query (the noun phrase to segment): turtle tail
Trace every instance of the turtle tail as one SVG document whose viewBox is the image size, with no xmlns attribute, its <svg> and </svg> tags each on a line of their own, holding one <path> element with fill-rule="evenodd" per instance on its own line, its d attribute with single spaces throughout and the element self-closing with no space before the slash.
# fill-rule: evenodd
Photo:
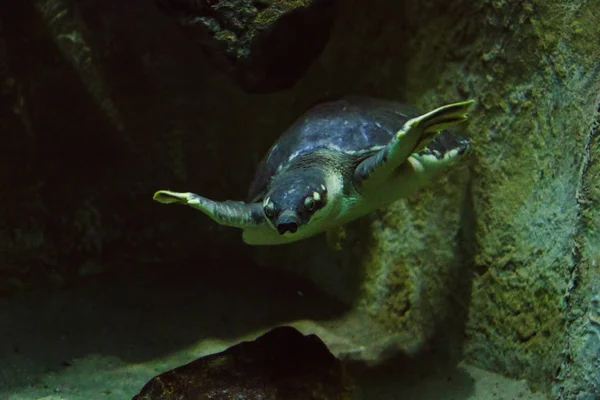
<svg viewBox="0 0 600 400">
<path fill-rule="evenodd" d="M 193 193 L 187 192 L 184 193 L 165 190 L 159 190 L 154 194 L 153 199 L 158 202 L 164 204 L 184 204 L 199 210 L 221 225 L 240 228 L 254 227 L 263 225 L 265 221 L 261 203 L 248 203 L 232 201 L 214 201 Z"/>
</svg>

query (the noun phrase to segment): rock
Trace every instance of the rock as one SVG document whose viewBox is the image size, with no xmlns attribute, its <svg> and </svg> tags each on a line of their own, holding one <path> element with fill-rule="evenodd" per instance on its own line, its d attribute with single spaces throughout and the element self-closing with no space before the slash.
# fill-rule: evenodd
<svg viewBox="0 0 600 400">
<path fill-rule="evenodd" d="M 579 400 L 596 399 L 600 397 L 600 341 L 600 229 L 600 212 L 600 174 L 600 141 L 600 108 L 593 128 L 589 144 L 588 162 L 583 172 L 583 186 L 578 199 L 581 210 L 581 226 L 576 242 L 578 251 L 575 255 L 576 269 L 572 272 L 574 276 L 571 282 L 567 299 L 570 310 L 567 321 L 568 340 L 565 357 L 557 374 L 557 379 L 553 386 L 553 398 L 568 400 L 574 398 Z"/>
<path fill-rule="evenodd" d="M 239 399 L 252 400 L 340 400 L 349 399 L 352 392 L 349 377 L 345 374 L 343 366 L 329 351 L 323 342 L 315 335 L 303 335 L 293 327 L 277 327 L 250 342 L 243 342 L 233 346 L 222 352 L 204 357 L 185 365 L 159 375 L 148 382 L 133 400 L 161 400 L 192 399 L 235 400 Z"/>
<path fill-rule="evenodd" d="M 155 0 L 161 9 L 176 20 L 188 36 L 204 50 L 212 62 L 230 75 L 246 91 L 252 93 L 270 92 L 289 89 L 300 79 L 327 43 L 330 30 L 333 24 L 336 8 L 336 0 L 291 0 L 283 1 L 261 0 Z"/>
</svg>

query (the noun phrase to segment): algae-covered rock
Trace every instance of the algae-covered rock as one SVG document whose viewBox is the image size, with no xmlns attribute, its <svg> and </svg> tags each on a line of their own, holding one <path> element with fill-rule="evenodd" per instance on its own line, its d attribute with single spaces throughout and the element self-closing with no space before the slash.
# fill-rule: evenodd
<svg viewBox="0 0 600 400">
<path fill-rule="evenodd" d="M 220 353 L 206 356 L 190 363 L 158 375 L 148 382 L 134 400 L 174 400 L 178 399 L 251 400 L 348 400 L 352 398 L 352 384 L 342 365 L 329 351 L 323 342 L 315 335 L 305 336 L 292 327 L 277 327 L 253 341 L 239 343 Z"/>
<path fill-rule="evenodd" d="M 564 360 L 557 375 L 557 380 L 553 387 L 553 395 L 560 400 L 574 398 L 580 400 L 595 399 L 599 397 L 600 377 L 600 309 L 600 229 L 600 215 L 597 211 L 600 207 L 600 163 L 596 162 L 600 159 L 600 112 L 596 118 L 588 146 L 587 163 L 583 171 L 583 184 L 578 195 L 578 202 L 580 206 L 581 225 L 576 244 L 576 251 L 573 256 L 576 262 L 575 268 L 572 272 L 573 278 L 569 292 L 566 298 L 569 308 L 567 319 L 567 333 L 565 355 Z"/>
<path fill-rule="evenodd" d="M 269 0 L 220 0 L 216 1 L 174 0 L 155 0 L 161 9 L 176 20 L 190 38 L 202 48 L 213 62 L 233 77 L 238 84 L 249 92 L 270 92 L 290 88 L 299 80 L 322 50 L 327 42 L 336 12 L 336 0 L 273 1 Z"/>
<path fill-rule="evenodd" d="M 480 108 L 476 111 L 468 130 L 475 140 L 470 199 L 465 205 L 465 214 L 470 217 L 461 223 L 464 268 L 471 268 L 473 275 L 472 285 L 463 285 L 461 290 L 470 290 L 470 303 L 455 305 L 458 314 L 468 305 L 465 348 L 466 360 L 490 369 L 543 384 L 547 388 L 554 379 L 561 364 L 569 335 L 569 321 L 573 305 L 568 298 L 580 273 L 589 268 L 577 260 L 576 238 L 581 227 L 579 196 L 583 195 L 582 173 L 588 164 L 591 127 L 596 115 L 600 85 L 598 58 L 600 51 L 595 21 L 599 15 L 598 4 L 581 5 L 565 11 L 559 2 L 548 1 L 517 5 L 507 2 L 473 2 L 467 9 L 479 17 L 469 18 L 458 8 L 419 27 L 415 36 L 428 44 L 415 43 L 408 69 L 408 97 L 419 97 L 419 104 L 428 105 L 437 100 L 442 92 L 469 94 L 479 99 Z M 445 50 L 435 56 L 445 63 L 431 63 L 432 48 Z M 414 263 L 415 270 L 430 269 L 434 263 Z M 444 37 L 430 34 L 436 30 L 444 30 Z M 438 78 L 436 84 L 431 83 L 432 72 Z M 433 230 L 441 229 L 439 225 L 427 224 Z M 598 248 L 592 245 L 587 251 L 597 252 Z M 439 291 L 447 290 L 448 285 L 440 285 Z M 437 303 L 436 308 L 443 308 L 445 303 Z M 461 22 L 451 27 L 451 20 Z"/>
<path fill-rule="evenodd" d="M 581 228 L 581 209 L 578 198 L 583 190 L 583 173 L 588 163 L 588 147 L 598 104 L 600 78 L 596 54 L 600 54 L 600 45 L 592 46 L 598 7 L 590 4 L 563 11 L 560 2 L 549 1 L 521 7 L 507 3 L 494 3 L 495 7 L 482 7 L 485 22 L 473 46 L 481 49 L 467 58 L 467 63 L 446 68 L 440 80 L 453 89 L 458 81 L 462 89 L 477 87 L 482 107 L 480 116 L 475 116 L 470 129 L 476 137 L 474 146 L 476 162 L 473 167 L 472 194 L 476 221 L 472 236 L 475 242 L 472 265 L 474 276 L 466 333 L 465 356 L 469 360 L 487 368 L 541 383 L 547 389 L 558 373 L 568 341 L 572 308 L 569 297 L 583 265 L 578 262 L 576 240 Z M 438 95 L 432 89 L 425 97 Z"/>
</svg>

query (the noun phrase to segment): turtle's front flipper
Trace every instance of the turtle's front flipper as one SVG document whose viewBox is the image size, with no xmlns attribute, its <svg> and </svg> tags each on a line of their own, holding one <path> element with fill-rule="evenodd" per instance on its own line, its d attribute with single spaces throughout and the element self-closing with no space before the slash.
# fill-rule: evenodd
<svg viewBox="0 0 600 400">
<path fill-rule="evenodd" d="M 474 100 L 466 101 L 443 106 L 406 122 L 401 130 L 397 132 L 388 145 L 372 156 L 363 161 L 355 170 L 354 179 L 356 187 L 361 192 L 371 187 L 380 185 L 386 181 L 400 165 L 406 161 L 411 154 L 421 152 L 436 136 L 442 130 L 465 121 L 469 110 Z"/>
<path fill-rule="evenodd" d="M 153 199 L 163 204 L 170 204 L 175 203 L 188 205 L 201 211 L 219 224 L 233 227 L 244 228 L 264 225 L 266 223 L 261 203 L 249 203 L 230 201 L 224 201 L 220 202 L 214 201 L 193 193 L 184 193 L 161 190 L 154 194 Z"/>
</svg>

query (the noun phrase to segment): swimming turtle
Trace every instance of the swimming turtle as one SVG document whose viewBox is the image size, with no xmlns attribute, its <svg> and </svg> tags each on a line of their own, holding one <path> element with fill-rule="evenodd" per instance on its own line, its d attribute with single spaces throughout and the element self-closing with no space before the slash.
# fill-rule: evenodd
<svg viewBox="0 0 600 400">
<path fill-rule="evenodd" d="M 154 200 L 164 204 L 181 203 L 200 210 L 219 224 L 243 229 L 242 239 L 250 245 L 270 245 L 290 243 L 327 231 L 334 231 L 344 224 L 367 214 L 396 200 L 410 195 L 464 155 L 469 147 L 469 142 L 444 129 L 465 121 L 473 101 L 469 100 L 443 106 L 424 114 L 398 102 L 363 97 L 347 97 L 340 100 L 323 103 L 311 108 L 294 123 L 269 150 L 260 164 L 250 188 L 247 202 L 227 201 L 214 201 L 193 193 L 185 193 L 161 190 L 154 193 Z"/>
</svg>

